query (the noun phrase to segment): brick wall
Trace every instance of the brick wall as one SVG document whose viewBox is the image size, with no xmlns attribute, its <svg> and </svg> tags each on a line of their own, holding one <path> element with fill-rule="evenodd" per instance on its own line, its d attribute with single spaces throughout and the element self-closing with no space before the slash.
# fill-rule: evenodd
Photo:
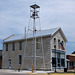
<svg viewBox="0 0 75 75">
<path fill-rule="evenodd" d="M 69 63 L 69 69 L 74 69 L 75 67 L 75 66 L 71 66 L 70 64 L 71 62 L 75 62 L 75 56 L 69 55 L 67 55 L 66 58 L 70 60 Z"/>
</svg>

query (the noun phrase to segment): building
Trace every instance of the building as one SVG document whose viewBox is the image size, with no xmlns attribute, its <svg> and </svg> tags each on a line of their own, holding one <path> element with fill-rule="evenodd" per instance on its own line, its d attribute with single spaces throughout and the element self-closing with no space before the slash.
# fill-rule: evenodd
<svg viewBox="0 0 75 75">
<path fill-rule="evenodd" d="M 71 54 L 75 54 L 75 50 L 74 52 Z"/>
<path fill-rule="evenodd" d="M 2 50 L 0 50 L 0 70 L 2 67 Z"/>
<path fill-rule="evenodd" d="M 75 51 L 71 54 L 67 54 L 66 57 L 69 61 L 68 63 L 67 61 L 67 69 L 74 69 L 75 67 Z"/>
<path fill-rule="evenodd" d="M 45 70 L 51 70 L 55 69 L 55 61 L 56 63 L 56 69 L 64 69 L 66 66 L 66 44 L 67 40 L 61 28 L 51 28 L 53 29 L 46 30 L 42 30 L 41 33 L 38 31 L 36 31 L 36 41 L 40 41 L 39 39 L 42 34 L 43 48 L 44 52 Z M 31 69 L 32 67 L 32 65 L 33 57 L 27 58 L 29 57 L 24 57 L 28 55 L 31 56 L 32 54 L 32 48 L 31 50 L 32 43 L 31 43 L 33 39 L 33 35 L 31 33 L 28 37 L 27 35 L 27 41 L 29 42 L 27 46 L 28 46 L 28 49 L 25 48 L 26 41 L 26 37 L 25 39 L 24 35 L 20 35 L 16 36 L 18 35 L 13 35 L 4 39 L 3 44 L 3 56 L 2 60 L 3 60 L 2 64 L 2 68 L 6 68 L 4 69 L 9 68 L 14 69 L 18 69 L 18 66 L 20 63 L 21 69 Z M 44 69 L 42 61 L 42 58 L 36 58 L 36 69 Z M 36 45 L 36 55 L 42 55 L 39 48 L 40 46 L 38 42 Z M 25 56 L 24 54 L 24 50 L 26 54 Z M 55 47 L 56 45 L 56 49 Z"/>
</svg>

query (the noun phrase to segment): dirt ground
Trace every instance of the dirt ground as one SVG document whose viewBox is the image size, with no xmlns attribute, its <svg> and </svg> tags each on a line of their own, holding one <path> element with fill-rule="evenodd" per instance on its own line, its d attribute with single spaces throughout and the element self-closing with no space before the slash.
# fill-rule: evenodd
<svg viewBox="0 0 75 75">
<path fill-rule="evenodd" d="M 47 74 L 50 75 L 75 75 L 75 73 L 50 73 L 52 74 Z"/>
</svg>

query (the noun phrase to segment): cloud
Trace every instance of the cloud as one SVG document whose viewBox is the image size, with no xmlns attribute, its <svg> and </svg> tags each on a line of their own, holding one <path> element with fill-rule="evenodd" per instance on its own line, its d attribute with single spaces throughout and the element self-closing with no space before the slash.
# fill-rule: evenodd
<svg viewBox="0 0 75 75">
<path fill-rule="evenodd" d="M 6 0 L 0 0 L 0 28 L 1 26 L 0 31 L 0 39 L 5 38 L 10 35 L 13 34 L 24 34 L 24 28 L 25 26 L 28 27 L 30 14 L 30 5 L 34 4 L 35 1 L 36 3 L 36 4 L 40 5 L 41 9 L 40 7 L 40 14 L 41 26 L 43 30 L 46 29 L 58 27 L 61 27 L 63 30 L 65 34 L 69 41 L 75 41 L 75 36 L 73 32 L 75 32 L 75 0 L 10 0 L 4 1 Z"/>
</svg>

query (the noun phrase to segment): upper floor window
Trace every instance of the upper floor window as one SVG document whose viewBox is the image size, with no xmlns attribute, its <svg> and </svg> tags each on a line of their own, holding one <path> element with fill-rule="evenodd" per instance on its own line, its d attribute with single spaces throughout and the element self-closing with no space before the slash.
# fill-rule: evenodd
<svg viewBox="0 0 75 75">
<path fill-rule="evenodd" d="M 54 38 L 54 48 L 56 48 L 56 38 Z"/>
<path fill-rule="evenodd" d="M 54 38 L 54 45 L 56 45 L 56 38 Z"/>
<path fill-rule="evenodd" d="M 40 48 L 41 40 L 37 38 L 36 41 L 36 49 L 39 49 Z"/>
<path fill-rule="evenodd" d="M 22 50 L 22 41 L 20 41 L 19 44 L 19 50 Z"/>
<path fill-rule="evenodd" d="M 12 46 L 12 50 L 15 51 L 15 43 L 13 41 Z"/>
<path fill-rule="evenodd" d="M 6 43 L 6 51 L 8 51 L 8 43 Z"/>
<path fill-rule="evenodd" d="M 60 40 L 58 38 L 58 49 L 60 49 Z"/>
</svg>

